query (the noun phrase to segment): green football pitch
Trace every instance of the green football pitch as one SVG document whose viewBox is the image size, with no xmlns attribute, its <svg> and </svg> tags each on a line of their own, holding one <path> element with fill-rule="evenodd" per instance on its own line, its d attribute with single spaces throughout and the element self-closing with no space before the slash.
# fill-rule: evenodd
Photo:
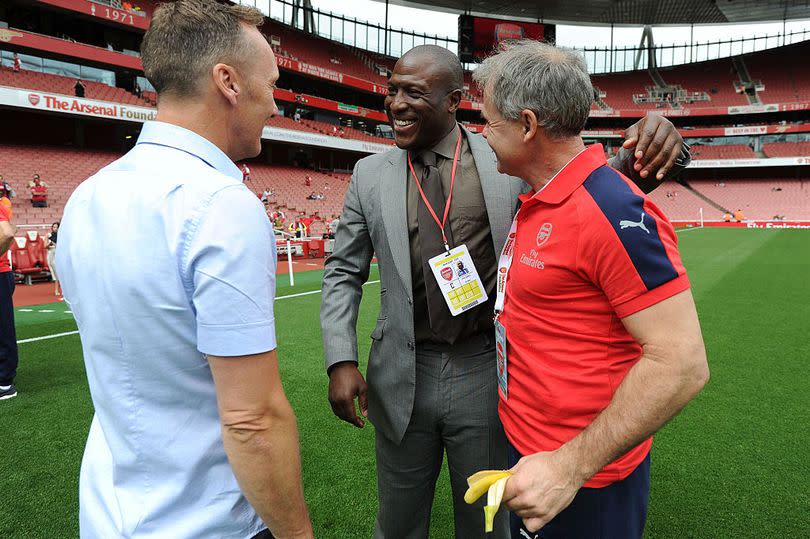
<svg viewBox="0 0 810 539">
<path fill-rule="evenodd" d="M 679 233 L 681 251 L 693 286 L 711 368 L 711 381 L 697 399 L 655 437 L 652 455 L 652 486 L 647 538 L 810 538 L 810 364 L 810 231 L 792 230 L 696 229 Z M 78 536 L 78 478 L 80 461 L 92 413 L 78 335 L 69 335 L 20 343 L 19 397 L 0 403 L 0 538 L 50 538 Z M 276 308 L 280 363 L 285 388 L 299 420 L 305 492 L 318 538 L 348 539 L 370 537 L 377 505 L 372 426 L 359 430 L 335 419 L 326 400 L 327 379 L 323 371 L 318 315 L 321 271 L 296 274 L 296 286 L 291 289 L 280 275 Z M 16 310 L 18 339 L 23 340 L 75 331 L 76 326 L 64 303 Z M 433 509 L 431 538 L 450 538 L 453 534 L 449 485 L 446 472 L 440 477 Z M 367 285 L 357 329 L 364 361 L 380 300 L 376 272 Z"/>
</svg>

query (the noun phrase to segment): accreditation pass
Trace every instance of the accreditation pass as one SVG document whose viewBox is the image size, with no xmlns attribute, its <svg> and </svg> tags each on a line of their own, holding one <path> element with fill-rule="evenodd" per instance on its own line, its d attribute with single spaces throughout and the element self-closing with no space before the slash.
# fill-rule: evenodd
<svg viewBox="0 0 810 539">
<path fill-rule="evenodd" d="M 430 259 L 429 264 L 436 280 L 452 315 L 455 316 L 487 301 L 487 294 L 465 244 L 454 248 L 447 253 L 443 253 Z"/>
</svg>

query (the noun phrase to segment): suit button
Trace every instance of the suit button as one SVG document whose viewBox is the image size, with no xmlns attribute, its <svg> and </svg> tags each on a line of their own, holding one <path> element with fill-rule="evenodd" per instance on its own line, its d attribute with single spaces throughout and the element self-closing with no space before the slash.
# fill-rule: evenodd
<svg viewBox="0 0 810 539">
<path fill-rule="evenodd" d="M 407 303 L 409 304 L 407 305 L 412 305 L 413 303 L 412 299 L 408 298 Z"/>
<path fill-rule="evenodd" d="M 410 350 L 414 350 L 414 343 L 409 341 L 407 344 L 407 348 Z"/>
</svg>

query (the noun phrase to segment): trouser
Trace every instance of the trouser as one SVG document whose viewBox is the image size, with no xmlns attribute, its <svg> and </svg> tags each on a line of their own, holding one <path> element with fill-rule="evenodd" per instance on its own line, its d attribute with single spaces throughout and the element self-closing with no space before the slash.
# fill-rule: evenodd
<svg viewBox="0 0 810 539">
<path fill-rule="evenodd" d="M 642 537 L 646 521 L 650 486 L 650 453 L 632 473 L 624 479 L 602 488 L 581 488 L 574 498 L 571 504 L 537 532 L 528 532 L 523 526 L 522 520 L 514 514 L 510 512 L 511 539 L 582 539 L 605 538 L 637 539 Z M 514 466 L 522 456 L 509 443 L 509 466 Z"/>
<path fill-rule="evenodd" d="M 485 496 L 473 505 L 465 504 L 463 497 L 467 487 L 466 478 L 479 470 L 504 469 L 506 465 L 506 441 L 497 412 L 498 398 L 493 334 L 486 332 L 449 347 L 418 346 L 416 353 L 416 386 L 413 412 L 403 440 L 398 444 L 376 431 L 376 448 L 379 506 L 374 535 L 375 539 L 423 539 L 428 537 L 435 486 L 446 451 L 452 492 L 456 538 L 472 539 L 481 538 L 504 539 L 508 537 L 508 520 L 506 512 L 502 511 L 495 520 L 495 533 L 488 535 L 484 533 L 484 512 Z"/>
<path fill-rule="evenodd" d="M 12 297 L 15 287 L 13 272 L 9 271 L 0 273 L 0 385 L 8 385 L 12 384 L 16 375 L 18 363 L 18 353 L 14 320 L 14 310 Z"/>
</svg>

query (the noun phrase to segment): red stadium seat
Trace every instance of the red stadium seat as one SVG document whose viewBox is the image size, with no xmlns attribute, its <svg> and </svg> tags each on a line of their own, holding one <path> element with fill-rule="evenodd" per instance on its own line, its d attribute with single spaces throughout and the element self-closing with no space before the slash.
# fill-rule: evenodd
<svg viewBox="0 0 810 539">
<path fill-rule="evenodd" d="M 324 242 L 317 240 L 311 240 L 308 242 L 309 252 L 309 258 L 319 258 L 323 256 L 322 247 Z"/>
</svg>

